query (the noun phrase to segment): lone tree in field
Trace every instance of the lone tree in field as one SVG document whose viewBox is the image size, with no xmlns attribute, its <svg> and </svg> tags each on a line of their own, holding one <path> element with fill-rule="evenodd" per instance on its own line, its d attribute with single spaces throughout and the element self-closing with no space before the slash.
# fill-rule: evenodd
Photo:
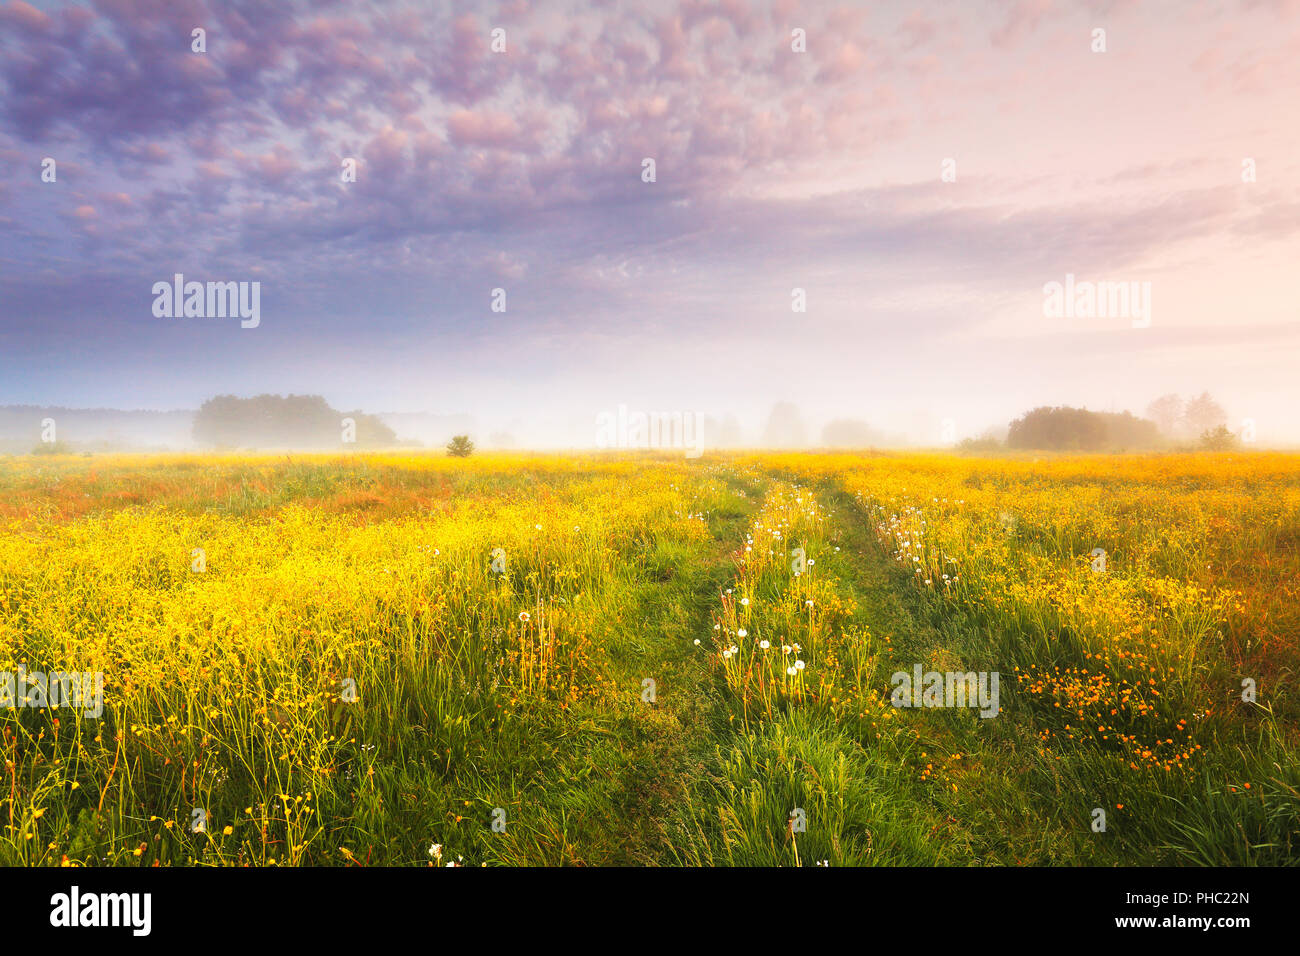
<svg viewBox="0 0 1300 956">
<path fill-rule="evenodd" d="M 454 457 L 469 457 L 472 453 L 474 449 L 474 445 L 467 435 L 457 435 L 447 444 L 446 449 L 448 455 Z"/>
</svg>

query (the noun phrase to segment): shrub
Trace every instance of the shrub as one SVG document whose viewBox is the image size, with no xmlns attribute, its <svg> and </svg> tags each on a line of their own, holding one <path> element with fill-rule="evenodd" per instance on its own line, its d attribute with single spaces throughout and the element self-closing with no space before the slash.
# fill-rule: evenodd
<svg viewBox="0 0 1300 956">
<path fill-rule="evenodd" d="M 472 453 L 474 449 L 474 445 L 467 435 L 457 435 L 447 444 L 446 449 L 448 455 L 454 457 L 469 457 Z"/>
</svg>

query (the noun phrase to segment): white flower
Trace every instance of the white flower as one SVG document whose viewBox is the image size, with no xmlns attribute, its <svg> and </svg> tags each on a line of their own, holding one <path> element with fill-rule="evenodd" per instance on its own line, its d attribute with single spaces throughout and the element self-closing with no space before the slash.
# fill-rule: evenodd
<svg viewBox="0 0 1300 956">
<path fill-rule="evenodd" d="M 811 607 L 815 606 L 813 600 L 807 600 L 806 602 L 806 606 Z"/>
<path fill-rule="evenodd" d="M 518 620 L 522 622 L 527 622 L 530 620 L 530 616 L 528 612 L 520 612 L 518 616 Z"/>
<path fill-rule="evenodd" d="M 792 646 L 794 651 L 798 652 L 801 651 L 801 647 L 798 643 L 794 643 Z"/>
<path fill-rule="evenodd" d="M 784 654 L 788 654 L 791 653 L 792 649 L 790 645 L 783 645 L 782 649 Z"/>
<path fill-rule="evenodd" d="M 738 629 L 737 634 L 738 637 L 743 638 L 747 636 L 747 631 L 744 628 Z"/>
<path fill-rule="evenodd" d="M 736 645 L 732 645 L 730 649 L 730 653 L 734 655 L 738 653 L 739 649 Z"/>
<path fill-rule="evenodd" d="M 750 602 L 748 598 L 742 598 L 740 602 L 742 606 L 748 606 Z"/>
<path fill-rule="evenodd" d="M 794 676 L 797 672 L 795 667 L 792 666 L 787 668 L 787 674 L 790 676 Z"/>
<path fill-rule="evenodd" d="M 542 530 L 542 526 L 540 524 L 536 524 L 534 529 L 539 531 Z"/>
<path fill-rule="evenodd" d="M 442 854 L 442 844 L 432 843 L 428 850 L 428 855 L 437 862 L 441 860 Z"/>
<path fill-rule="evenodd" d="M 695 646 L 699 646 L 701 643 L 700 639 L 695 639 L 693 643 L 694 643 Z"/>
<path fill-rule="evenodd" d="M 770 642 L 766 640 L 759 641 L 759 647 L 765 650 L 770 647 Z"/>
<path fill-rule="evenodd" d="M 805 663 L 801 660 L 796 660 L 794 666 L 796 670 L 801 670 L 805 668 Z"/>
</svg>

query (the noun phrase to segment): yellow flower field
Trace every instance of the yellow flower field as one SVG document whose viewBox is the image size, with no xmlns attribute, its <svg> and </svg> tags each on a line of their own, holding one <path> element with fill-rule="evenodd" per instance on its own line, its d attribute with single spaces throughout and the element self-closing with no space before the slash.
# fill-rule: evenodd
<svg viewBox="0 0 1300 956">
<path fill-rule="evenodd" d="M 0 458 L 0 674 L 11 675 L 0 723 L 6 778 L 0 796 L 0 863 L 33 865 L 1008 864 L 1290 863 L 1300 857 L 1296 677 L 1300 654 L 1300 455 L 1264 454 L 983 458 L 917 454 L 766 454 L 707 457 L 500 455 L 57 456 Z M 915 671 L 998 676 L 996 704 L 900 706 L 897 685 Z M 78 699 L 61 674 L 102 675 L 102 700 Z"/>
</svg>

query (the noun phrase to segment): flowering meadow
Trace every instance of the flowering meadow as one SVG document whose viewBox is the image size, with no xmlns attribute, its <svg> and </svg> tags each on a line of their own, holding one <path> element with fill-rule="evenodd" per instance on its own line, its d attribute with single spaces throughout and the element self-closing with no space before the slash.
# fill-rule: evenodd
<svg viewBox="0 0 1300 956">
<path fill-rule="evenodd" d="M 930 454 L 490 455 L 376 454 L 0 457 L 0 674 L 8 675 L 0 715 L 0 864 L 49 866 L 848 865 L 1240 865 L 1300 863 L 1300 456 L 1270 453 L 994 458 Z M 982 710 L 895 689 L 912 672 L 981 675 Z M 57 674 L 102 675 L 101 705 L 69 700 Z"/>
</svg>

